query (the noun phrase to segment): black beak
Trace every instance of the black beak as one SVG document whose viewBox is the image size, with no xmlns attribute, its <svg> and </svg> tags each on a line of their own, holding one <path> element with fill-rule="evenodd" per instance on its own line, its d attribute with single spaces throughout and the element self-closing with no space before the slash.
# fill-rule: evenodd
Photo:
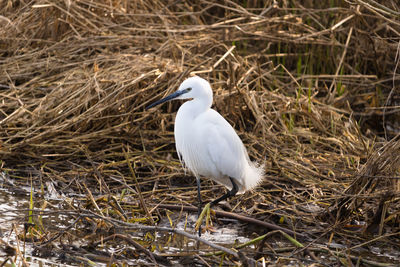
<svg viewBox="0 0 400 267">
<path fill-rule="evenodd" d="M 149 109 L 153 107 L 168 101 L 176 98 L 183 94 L 188 92 L 190 90 L 186 89 L 184 90 L 180 90 L 173 93 L 168 96 L 153 103 L 146 107 L 145 110 Z"/>
</svg>

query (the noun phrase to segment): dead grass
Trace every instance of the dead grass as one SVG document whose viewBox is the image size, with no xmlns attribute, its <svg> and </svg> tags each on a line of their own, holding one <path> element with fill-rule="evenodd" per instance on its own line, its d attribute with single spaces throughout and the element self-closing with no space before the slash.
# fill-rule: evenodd
<svg viewBox="0 0 400 267">
<path fill-rule="evenodd" d="M 370 240 L 368 236 L 355 233 L 356 238 L 349 237 L 345 226 L 353 224 L 355 220 L 374 225 L 379 210 L 379 234 L 399 232 L 399 103 L 399 76 L 400 6 L 396 1 L 333 1 L 311 5 L 306 1 L 285 1 L 260 3 L 256 1 L 211 3 L 207 1 L 190 2 L 150 1 L 4 1 L 0 7 L 0 142 L 1 168 L 23 185 L 33 178 L 38 188 L 46 181 L 52 181 L 65 192 L 80 192 L 97 194 L 120 193 L 124 188 L 134 199 L 141 190 L 146 205 L 150 207 L 157 203 L 195 204 L 193 178 L 185 178 L 175 154 L 173 139 L 173 119 L 179 103 L 165 105 L 154 112 L 144 112 L 144 106 L 174 90 L 185 77 L 196 74 L 210 80 L 214 90 L 214 106 L 235 128 L 246 145 L 251 156 L 266 167 L 267 175 L 264 183 L 254 191 L 230 200 L 233 212 L 244 213 L 262 220 L 276 222 L 283 218 L 288 228 L 323 236 L 331 240 L 347 240 L 349 245 Z M 207 180 L 203 180 L 204 197 L 211 200 L 224 189 Z M 126 154 L 132 166 L 132 173 L 127 163 Z"/>
</svg>

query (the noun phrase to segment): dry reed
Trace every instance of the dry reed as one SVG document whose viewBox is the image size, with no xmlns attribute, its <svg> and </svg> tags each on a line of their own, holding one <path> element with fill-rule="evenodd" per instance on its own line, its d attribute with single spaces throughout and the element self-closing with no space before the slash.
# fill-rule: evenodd
<svg viewBox="0 0 400 267">
<path fill-rule="evenodd" d="M 379 219 L 380 234 L 399 232 L 399 158 L 399 76 L 400 7 L 397 1 L 335 1 L 316 3 L 305 1 L 223 1 L 219 2 L 199 1 L 57 1 L 53 0 L 2 2 L 0 8 L 0 146 L 1 168 L 21 185 L 28 184 L 32 176 L 36 188 L 51 180 L 59 191 L 117 195 L 124 189 L 128 190 L 128 195 L 137 200 L 140 192 L 147 208 L 159 203 L 194 205 L 194 178 L 186 178 L 176 157 L 173 142 L 173 119 L 179 103 L 165 105 L 154 112 L 143 111 L 147 104 L 175 90 L 180 82 L 190 75 L 196 74 L 210 80 L 214 91 L 214 106 L 235 128 L 246 145 L 252 158 L 265 165 L 267 172 L 265 182 L 254 191 L 230 200 L 232 211 L 267 221 L 284 220 L 286 226 L 298 232 L 308 232 L 329 240 L 344 240 L 351 245 L 370 241 L 371 236 L 354 233 L 350 237 L 345 225 L 352 225 L 355 220 L 373 224 Z M 212 199 L 224 189 L 205 179 L 203 185 L 205 199 Z M 398 236 L 392 236 L 388 242 L 399 242 Z"/>
</svg>

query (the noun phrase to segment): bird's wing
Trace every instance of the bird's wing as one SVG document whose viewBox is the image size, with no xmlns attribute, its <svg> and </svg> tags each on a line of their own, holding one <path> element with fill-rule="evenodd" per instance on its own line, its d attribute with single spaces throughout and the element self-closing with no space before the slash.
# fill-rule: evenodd
<svg viewBox="0 0 400 267">
<path fill-rule="evenodd" d="M 233 178 L 240 179 L 244 168 L 244 162 L 247 156 L 247 153 L 242 142 L 232 127 L 220 114 L 213 110 L 210 110 L 207 115 L 207 121 L 204 121 L 204 125 L 202 134 L 205 141 L 208 154 L 216 169 L 223 175 L 229 176 Z"/>
</svg>

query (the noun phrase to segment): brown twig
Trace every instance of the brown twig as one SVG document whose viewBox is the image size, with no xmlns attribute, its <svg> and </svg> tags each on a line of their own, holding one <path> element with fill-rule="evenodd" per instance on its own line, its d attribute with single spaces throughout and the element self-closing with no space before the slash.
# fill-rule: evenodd
<svg viewBox="0 0 400 267">
<path fill-rule="evenodd" d="M 286 233 L 290 234 L 294 236 L 305 238 L 308 236 L 302 233 L 298 233 L 286 228 L 270 223 L 258 220 L 257 219 L 242 215 L 236 213 L 217 210 L 214 210 L 216 216 L 218 217 L 222 217 L 239 220 L 240 221 L 256 225 L 272 230 L 280 230 Z M 180 210 L 193 212 L 197 212 L 197 208 L 196 207 L 188 206 L 183 206 L 168 204 L 160 204 L 156 207 L 161 208 L 175 210 Z"/>
</svg>

